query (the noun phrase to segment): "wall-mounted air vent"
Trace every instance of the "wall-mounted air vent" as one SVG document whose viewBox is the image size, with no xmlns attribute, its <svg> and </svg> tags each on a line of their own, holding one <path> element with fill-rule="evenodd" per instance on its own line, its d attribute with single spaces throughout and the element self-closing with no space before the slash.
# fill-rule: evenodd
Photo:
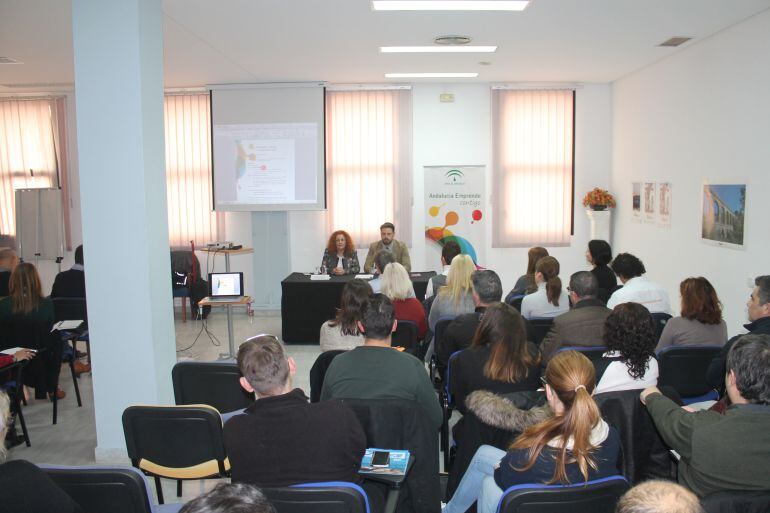
<svg viewBox="0 0 770 513">
<path fill-rule="evenodd" d="M 693 38 L 687 37 L 672 37 L 657 46 L 664 47 L 677 47 L 692 39 Z"/>
</svg>

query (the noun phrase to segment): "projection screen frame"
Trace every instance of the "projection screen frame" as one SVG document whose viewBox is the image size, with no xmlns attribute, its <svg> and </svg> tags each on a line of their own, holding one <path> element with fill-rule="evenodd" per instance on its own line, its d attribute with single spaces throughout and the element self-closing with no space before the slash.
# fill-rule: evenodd
<svg viewBox="0 0 770 513">
<path fill-rule="evenodd" d="M 312 81 L 308 82 L 291 82 L 227 84 L 210 84 L 206 86 L 209 96 L 210 145 L 211 149 L 211 205 L 212 211 L 221 212 L 272 212 L 295 211 L 324 211 L 328 209 L 327 196 L 326 143 L 326 89 L 327 83 L 322 81 Z M 312 204 L 297 203 L 296 205 L 282 204 L 242 205 L 232 204 L 224 208 L 217 205 L 215 190 L 216 186 L 214 158 L 215 147 L 214 140 L 214 103 L 213 92 L 217 90 L 265 89 L 294 88 L 320 88 L 321 88 L 322 99 L 321 134 L 321 141 L 319 151 L 320 155 L 322 182 L 321 199 Z"/>
</svg>

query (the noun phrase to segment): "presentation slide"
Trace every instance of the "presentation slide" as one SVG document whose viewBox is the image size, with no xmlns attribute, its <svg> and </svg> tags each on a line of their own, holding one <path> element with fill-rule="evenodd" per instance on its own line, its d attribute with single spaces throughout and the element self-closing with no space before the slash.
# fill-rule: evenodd
<svg viewBox="0 0 770 513">
<path fill-rule="evenodd" d="M 324 99 L 325 89 L 317 83 L 309 84 L 251 84 L 228 86 L 211 86 L 214 206 L 217 211 L 237 211 L 321 210 L 325 208 Z"/>
</svg>

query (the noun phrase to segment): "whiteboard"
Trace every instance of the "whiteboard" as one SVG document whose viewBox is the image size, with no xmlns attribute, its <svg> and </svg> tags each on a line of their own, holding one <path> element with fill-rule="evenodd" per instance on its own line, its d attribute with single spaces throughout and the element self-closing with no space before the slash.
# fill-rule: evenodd
<svg viewBox="0 0 770 513">
<path fill-rule="evenodd" d="M 63 255 L 63 226 L 61 196 L 61 190 L 57 188 L 49 189 L 19 189 L 15 190 L 16 212 L 16 233 L 19 255 L 24 261 L 33 262 L 37 259 L 46 260 L 55 260 Z"/>
</svg>

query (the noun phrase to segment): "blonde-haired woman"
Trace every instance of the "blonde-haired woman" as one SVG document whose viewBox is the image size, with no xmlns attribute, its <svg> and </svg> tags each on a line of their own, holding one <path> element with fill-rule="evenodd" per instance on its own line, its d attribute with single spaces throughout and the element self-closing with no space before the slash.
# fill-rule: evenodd
<svg viewBox="0 0 770 513">
<path fill-rule="evenodd" d="M 553 415 L 545 420 L 529 427 L 514 441 L 508 452 L 486 445 L 479 448 L 451 500 L 443 509 L 444 513 L 465 512 L 476 500 L 478 513 L 493 513 L 505 489 L 518 484 L 574 484 L 617 475 L 621 447 L 619 434 L 602 419 L 599 409 L 592 396 L 596 383 L 594 366 L 585 356 L 575 351 L 564 351 L 556 354 L 549 362 L 543 378 L 547 400 Z"/>
<path fill-rule="evenodd" d="M 429 326 L 431 331 L 435 331 L 435 327 L 439 319 L 443 317 L 454 317 L 461 314 L 474 312 L 475 308 L 472 295 L 472 283 L 471 276 L 476 268 L 470 256 L 466 255 L 458 255 L 453 258 L 445 286 L 441 287 L 431 307 L 429 317 Z"/>
<path fill-rule="evenodd" d="M 559 277 L 560 265 L 557 259 L 551 256 L 547 256 L 539 259 L 535 267 L 535 281 L 537 285 L 537 291 L 524 297 L 521 306 L 521 313 L 524 318 L 552 318 L 569 311 L 569 302 L 568 295 L 563 288 Z"/>
<path fill-rule="evenodd" d="M 394 307 L 396 320 L 401 321 L 410 321 L 415 323 L 418 328 L 418 339 L 424 339 L 427 330 L 426 315 L 421 303 L 417 299 L 410 297 L 412 290 L 412 283 L 408 273 L 402 264 L 395 262 L 387 265 L 382 276 L 382 293 L 388 297 L 392 302 Z"/>
<path fill-rule="evenodd" d="M 54 320 L 54 311 L 52 299 L 43 297 L 39 275 L 34 265 L 30 263 L 19 263 L 12 273 L 9 282 L 9 296 L 0 299 L 0 321 L 32 321 L 40 323 L 42 327 L 41 333 L 48 334 L 51 330 Z M 42 354 L 34 359 L 25 369 L 23 374 L 26 385 L 35 387 L 35 397 L 40 399 L 46 397 L 46 392 L 51 396 L 55 391 L 58 398 L 64 398 L 64 391 L 54 389 L 61 366 L 60 353 L 55 346 L 59 341 L 54 335 L 47 338 L 42 337 L 36 342 L 44 344 L 44 347 L 32 347 L 37 350 L 48 349 Z M 23 345 L 31 347 L 32 343 Z"/>
</svg>

